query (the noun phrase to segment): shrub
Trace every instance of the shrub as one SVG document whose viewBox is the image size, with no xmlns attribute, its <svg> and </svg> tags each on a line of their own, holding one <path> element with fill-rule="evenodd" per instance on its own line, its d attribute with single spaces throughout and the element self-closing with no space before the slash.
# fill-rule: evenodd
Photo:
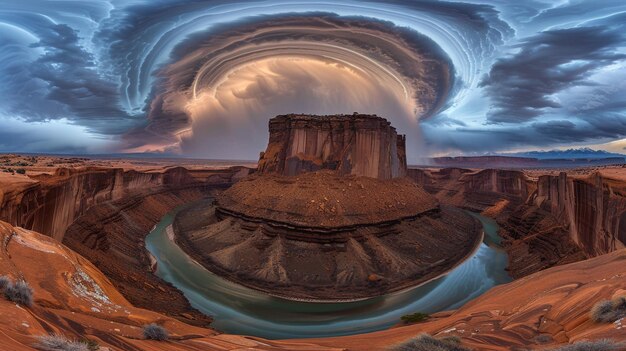
<svg viewBox="0 0 626 351">
<path fill-rule="evenodd" d="M 70 340 L 62 335 L 55 334 L 51 335 L 44 335 L 38 337 L 38 343 L 34 345 L 37 349 L 45 351 L 91 351 L 89 347 L 86 343 Z"/>
<path fill-rule="evenodd" d="M 604 300 L 599 302 L 594 305 L 591 311 L 591 319 L 596 322 L 601 323 L 610 323 L 622 318 L 626 317 L 626 297 L 619 297 L 613 300 Z"/>
<path fill-rule="evenodd" d="M 392 348 L 393 351 L 469 351 L 469 349 L 465 348 L 460 345 L 460 339 L 456 337 L 446 337 L 439 339 L 437 339 L 427 334 L 422 334 Z"/>
<path fill-rule="evenodd" d="M 568 345 L 563 346 L 559 348 L 550 351 L 616 351 L 623 350 L 624 344 L 619 344 L 607 339 L 602 339 L 594 341 L 583 341 Z"/>
<path fill-rule="evenodd" d="M 534 338 L 536 343 L 541 344 L 545 344 L 550 342 L 554 340 L 553 339 L 550 335 L 546 334 L 541 334 Z"/>
<path fill-rule="evenodd" d="M 9 277 L 4 275 L 2 276 L 0 276 L 0 291 L 4 291 L 9 285 L 12 285 L 12 283 Z"/>
<path fill-rule="evenodd" d="M 33 292 L 27 282 L 21 280 L 12 285 L 9 281 L 9 284 L 4 290 L 5 297 L 9 300 L 22 305 L 27 306 L 31 306 L 33 302 Z"/>
<path fill-rule="evenodd" d="M 410 314 L 402 316 L 401 319 L 403 322 L 407 324 L 412 323 L 417 323 L 425 321 L 431 317 L 428 314 L 424 313 L 417 312 L 417 313 Z"/>
<path fill-rule="evenodd" d="M 79 341 L 84 344 L 85 344 L 90 351 L 96 351 L 100 349 L 99 345 L 97 341 L 85 338 L 84 338 Z"/>
<path fill-rule="evenodd" d="M 26 170 L 23 168 L 19 168 L 18 170 L 17 168 L 15 172 L 19 174 L 26 174 Z"/>
<path fill-rule="evenodd" d="M 163 341 L 169 339 L 169 334 L 167 330 L 163 327 L 154 323 L 143 326 L 143 334 L 145 339 L 152 340 Z"/>
</svg>

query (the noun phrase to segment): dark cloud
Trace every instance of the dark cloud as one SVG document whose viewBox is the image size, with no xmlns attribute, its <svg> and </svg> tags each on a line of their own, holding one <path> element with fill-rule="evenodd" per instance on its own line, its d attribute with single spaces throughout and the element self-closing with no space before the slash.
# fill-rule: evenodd
<svg viewBox="0 0 626 351">
<path fill-rule="evenodd" d="M 531 120 L 553 108 L 562 107 L 550 96 L 569 87 L 593 83 L 586 81 L 597 69 L 626 58 L 625 54 L 619 53 L 617 49 L 624 44 L 623 32 L 602 26 L 552 30 L 546 31 L 524 40 L 517 47 L 520 52 L 499 60 L 493 65 L 489 75 L 481 82 L 493 104 L 493 109 L 488 116 L 488 120 L 495 123 L 506 122 L 522 122 Z"/>
<path fill-rule="evenodd" d="M 581 144 L 587 142 L 602 140 L 613 140 L 626 137 L 626 117 L 622 114 L 616 114 L 611 116 L 605 115 L 601 118 L 591 119 L 589 121 L 553 120 L 542 122 L 536 122 L 526 125 L 505 126 L 501 127 L 492 125 L 481 128 L 461 127 L 450 130 L 443 130 L 429 123 L 426 127 L 424 133 L 426 144 L 430 151 L 446 151 L 469 154 L 475 153 L 480 154 L 489 152 L 511 150 L 522 147 L 552 147 L 564 145 Z"/>
<path fill-rule="evenodd" d="M 44 54 L 32 63 L 30 71 L 32 78 L 45 82 L 47 89 L 46 98 L 64 107 L 62 111 L 57 111 L 56 118 L 76 119 L 81 124 L 103 134 L 123 134 L 133 123 L 132 118 L 119 107 L 119 93 L 118 84 L 100 73 L 92 55 L 79 44 L 80 39 L 76 30 L 64 24 L 50 26 L 49 30 L 41 33 L 39 42 L 31 46 L 35 48 L 40 48 L 44 49 Z M 54 118 L 54 114 L 46 113 L 46 118 Z M 34 118 L 24 112 L 25 119 Z"/>
</svg>

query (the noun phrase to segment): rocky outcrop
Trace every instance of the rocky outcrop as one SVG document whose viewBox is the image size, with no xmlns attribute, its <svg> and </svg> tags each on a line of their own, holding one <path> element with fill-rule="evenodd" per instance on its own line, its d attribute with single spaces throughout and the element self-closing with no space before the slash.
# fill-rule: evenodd
<svg viewBox="0 0 626 351">
<path fill-rule="evenodd" d="M 300 230 L 312 230 L 320 232 L 344 231 L 351 227 L 378 224 L 413 217 L 438 208 L 438 201 L 421 188 L 406 178 L 392 179 L 384 181 L 368 177 L 340 176 L 332 172 L 321 171 L 302 174 L 296 177 L 288 177 L 272 175 L 253 175 L 242 180 L 219 195 L 217 199 L 219 212 L 233 216 L 245 217 L 252 220 L 290 227 Z"/>
<path fill-rule="evenodd" d="M 175 219 L 176 240 L 183 249 L 210 271 L 237 283 L 284 298 L 314 300 L 346 300 L 368 298 L 416 286 L 446 272 L 464 260 L 481 243 L 480 224 L 462 210 L 448 207 L 441 208 L 435 198 L 406 178 L 382 180 L 376 178 L 339 175 L 331 171 L 318 171 L 292 176 L 257 174 L 247 177 L 217 196 L 215 204 L 210 202 L 182 211 Z"/>
<path fill-rule="evenodd" d="M 515 207 L 510 213 L 500 215 L 498 220 L 502 228 L 501 234 L 505 237 L 510 261 L 509 269 L 514 277 L 521 277 L 546 268 L 581 260 L 614 251 L 625 247 L 624 237 L 620 235 L 620 223 L 624 231 L 622 219 L 626 210 L 626 198 L 622 195 L 625 184 L 620 181 L 605 179 L 597 173 L 587 178 L 568 177 L 566 173 L 562 173 L 558 176 L 544 175 L 537 179 L 536 188 L 525 202 Z"/>
<path fill-rule="evenodd" d="M 59 168 L 54 175 L 42 175 L 20 181 L 0 184 L 0 219 L 17 226 L 33 230 L 53 237 L 61 241 L 67 227 L 91 207 L 107 201 L 114 201 L 131 195 L 144 194 L 170 189 L 176 190 L 184 188 L 231 184 L 234 178 L 238 179 L 248 174 L 249 170 L 245 168 L 209 171 L 204 170 L 192 171 L 179 167 L 148 172 L 126 171 L 120 168 L 101 168 L 90 167 L 77 169 Z"/>
<path fill-rule="evenodd" d="M 444 274 L 468 257 L 481 242 L 480 224 L 462 210 L 446 207 L 429 212 L 421 213 L 410 218 L 368 225 L 357 225 L 346 228 L 315 228 L 297 227 L 244 217 L 220 214 L 216 216 L 216 207 L 209 202 L 183 211 L 177 215 L 174 226 L 177 243 L 188 253 L 209 270 L 231 281 L 284 298 L 301 300 L 332 301 L 368 298 L 413 287 Z"/>
<path fill-rule="evenodd" d="M 527 178 L 523 171 L 489 169 L 480 171 L 452 168 L 438 170 L 408 169 L 408 175 L 441 202 L 478 211 L 496 219 L 502 228 L 500 233 L 505 239 L 503 243 L 509 255 L 509 270 L 514 277 L 521 277 L 557 265 L 564 264 L 607 253 L 624 247 L 626 236 L 626 202 L 626 185 L 622 181 L 607 179 L 598 174 L 585 178 L 574 178 L 562 173 L 558 176 L 544 175 L 536 179 Z"/>
<path fill-rule="evenodd" d="M 307 339 L 306 341 L 322 345 L 340 347 L 350 350 L 388 350 L 394 345 L 401 343 L 422 333 L 428 333 L 437 337 L 458 336 L 465 346 L 475 350 L 488 351 L 533 350 L 548 350 L 556 348 L 560 345 L 586 340 L 611 339 L 616 343 L 624 340 L 623 322 L 609 323 L 595 323 L 590 318 L 590 311 L 596 302 L 626 295 L 626 249 L 581 262 L 551 268 L 494 288 L 456 310 L 434 314 L 428 321 L 373 333 L 325 339 Z"/>
<path fill-rule="evenodd" d="M 547 211 L 556 218 L 558 222 L 568 229 L 570 238 L 589 256 L 596 256 L 624 248 L 626 244 L 626 198 L 623 191 L 626 185 L 622 183 L 605 179 L 598 173 L 592 175 L 586 179 L 573 179 L 568 177 L 563 171 L 559 176 L 539 176 L 537 192 L 532 199 L 533 204 Z"/>
<path fill-rule="evenodd" d="M 311 115 L 282 115 L 271 119 L 269 123 L 269 143 L 266 151 L 261 154 L 258 169 L 260 173 L 273 173 L 291 176 L 306 172 L 324 169 L 336 170 L 341 175 L 349 174 L 384 179 L 403 177 L 406 173 L 405 137 L 398 134 L 388 121 L 380 117 L 355 113 L 354 115 L 315 116 Z"/>
<path fill-rule="evenodd" d="M 210 195 L 210 189 L 195 188 L 177 189 L 173 189 L 140 196 L 128 196 L 115 201 L 109 201 L 92 207 L 68 227 L 63 243 L 76 252 L 89 259 L 95 265 L 110 279 L 113 284 L 133 305 L 162 313 L 194 325 L 209 326 L 211 318 L 202 314 L 190 306 L 187 300 L 181 292 L 152 273 L 152 261 L 146 248 L 144 239 L 154 225 L 166 214 L 178 206 L 198 201 Z"/>
<path fill-rule="evenodd" d="M 497 205 L 502 206 L 503 200 L 507 201 L 507 207 L 525 202 L 530 194 L 534 189 L 533 183 L 520 171 L 499 170 L 491 169 L 476 171 L 459 168 L 445 168 L 440 170 L 408 169 L 408 176 L 443 203 L 482 212 Z"/>
<path fill-rule="evenodd" d="M 36 228 L 69 246 L 73 250 L 87 257 L 101 269 L 123 295 L 135 305 L 152 309 L 193 324 L 208 325 L 211 320 L 191 307 L 182 293 L 151 273 L 151 263 L 143 240 L 152 227 L 168 212 L 177 206 L 207 197 L 216 189 L 223 189 L 250 173 L 250 169 L 241 167 L 189 170 L 179 167 L 143 172 L 118 168 L 89 168 L 59 169 L 52 175 L 43 175 L 31 178 L 8 178 L 12 181 L 0 182 L 1 206 L 0 213 L 5 220 L 27 228 Z"/>
<path fill-rule="evenodd" d="M 56 333 L 72 340 L 89 340 L 99 345 L 99 350 L 139 351 L 143 350 L 164 351 L 238 350 L 330 350 L 340 350 L 335 348 L 318 346 L 305 342 L 277 341 L 259 339 L 233 335 L 219 335 L 214 330 L 192 326 L 153 311 L 139 308 L 129 303 L 102 272 L 93 264 L 52 238 L 21 228 L 14 227 L 4 222 L 0 222 L 0 275 L 7 275 L 11 280 L 24 279 L 34 290 L 34 305 L 29 307 L 10 302 L 0 295 L 0 350 L 23 351 L 34 351 L 37 337 Z M 170 341 L 160 342 L 144 340 L 142 333 L 142 326 L 149 323 L 157 323 L 165 327 L 170 333 Z M 156 299 L 167 292 L 147 294 Z"/>
</svg>

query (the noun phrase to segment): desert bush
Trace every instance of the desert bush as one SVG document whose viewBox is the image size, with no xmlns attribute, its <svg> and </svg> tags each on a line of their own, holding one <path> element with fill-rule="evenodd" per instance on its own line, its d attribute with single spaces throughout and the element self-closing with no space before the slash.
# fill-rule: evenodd
<svg viewBox="0 0 626 351">
<path fill-rule="evenodd" d="M 536 343 L 541 344 L 545 344 L 550 342 L 554 340 L 553 339 L 550 335 L 546 334 L 542 334 L 540 335 L 539 335 L 534 339 Z"/>
<path fill-rule="evenodd" d="M 84 338 L 80 340 L 81 343 L 85 344 L 90 351 L 96 351 L 100 349 L 100 347 L 97 341 L 90 339 Z"/>
<path fill-rule="evenodd" d="M 18 168 L 20 169 L 16 169 L 15 172 L 19 174 L 26 174 L 26 170 L 23 168 Z"/>
<path fill-rule="evenodd" d="M 71 340 L 61 335 L 55 334 L 51 335 L 44 335 L 38 337 L 38 342 L 34 345 L 37 349 L 45 351 L 91 351 L 88 345 L 82 342 Z"/>
<path fill-rule="evenodd" d="M 591 311 L 591 319 L 596 322 L 601 323 L 610 323 L 622 318 L 626 317 L 626 297 L 619 297 L 612 300 L 604 300 L 599 302 L 594 305 Z"/>
<path fill-rule="evenodd" d="M 417 313 L 410 314 L 402 316 L 401 319 L 404 323 L 408 324 L 413 323 L 417 323 L 425 321 L 431 317 L 428 314 L 424 313 L 417 312 Z"/>
<path fill-rule="evenodd" d="M 9 283 L 7 287 L 5 287 L 4 292 L 5 297 L 9 300 L 25 306 L 31 306 L 33 302 L 33 292 L 28 283 L 22 280 L 18 280 L 15 284 Z"/>
<path fill-rule="evenodd" d="M 422 334 L 401 344 L 395 346 L 390 350 L 397 351 L 469 351 L 469 349 L 465 348 L 460 345 L 460 339 L 456 337 L 446 337 L 439 339 L 433 337 L 427 334 Z"/>
<path fill-rule="evenodd" d="M 599 339 L 601 340 L 589 341 L 583 341 L 568 345 L 566 345 L 556 349 L 552 349 L 551 351 L 617 351 L 624 350 L 625 345 L 620 343 L 616 343 L 611 340 L 605 339 Z"/>
<path fill-rule="evenodd" d="M 0 292 L 2 292 L 10 285 L 12 285 L 12 283 L 9 277 L 4 275 L 2 276 L 0 276 Z"/>
<path fill-rule="evenodd" d="M 161 341 L 167 340 L 169 338 L 169 334 L 167 330 L 163 327 L 154 323 L 143 326 L 143 334 L 145 339 Z"/>
</svg>

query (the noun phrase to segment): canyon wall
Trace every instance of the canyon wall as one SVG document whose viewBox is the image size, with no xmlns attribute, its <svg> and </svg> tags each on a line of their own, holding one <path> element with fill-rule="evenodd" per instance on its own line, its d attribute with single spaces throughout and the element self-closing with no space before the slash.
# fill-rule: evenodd
<svg viewBox="0 0 626 351">
<path fill-rule="evenodd" d="M 521 171 L 498 170 L 490 169 L 475 171 L 459 168 L 445 168 L 440 170 L 408 169 L 407 175 L 430 193 L 435 195 L 440 202 L 480 212 L 484 211 L 494 206 L 505 204 L 509 206 L 521 204 L 527 200 L 529 194 L 533 192 L 535 187 L 533 183 L 529 181 Z"/>
<path fill-rule="evenodd" d="M 255 350 L 278 351 L 316 350 L 340 351 L 336 348 L 327 348 L 306 343 L 296 343 L 289 341 L 276 341 L 233 335 L 221 335 L 213 329 L 197 327 L 151 310 L 140 308 L 130 302 L 116 289 L 117 285 L 98 267 L 100 263 L 94 264 L 64 245 L 49 237 L 0 221 L 0 275 L 9 277 L 11 281 L 23 278 L 33 290 L 33 306 L 27 306 L 9 301 L 1 294 L 0 304 L 0 351 L 27 351 L 42 350 L 41 346 L 35 345 L 40 337 L 54 334 L 85 342 L 84 346 L 65 346 L 61 348 L 45 348 L 49 350 L 85 350 L 89 340 L 91 350 L 96 349 L 103 351 L 143 351 Z M 162 282 L 151 290 L 144 292 L 144 298 L 162 301 L 175 307 L 178 303 L 168 291 L 160 290 L 167 287 L 183 296 L 169 284 Z M 170 341 L 160 342 L 144 339 L 142 325 L 156 323 L 166 328 L 170 336 Z M 139 210 L 148 210 L 166 205 L 171 198 L 149 196 L 151 205 L 133 207 Z M 186 189 L 175 196 L 186 197 L 199 189 Z M 133 284 L 144 289 L 150 287 L 144 281 L 137 281 Z M 148 271 L 142 267 L 135 267 L 136 271 Z"/>
<path fill-rule="evenodd" d="M 210 323 L 211 319 L 192 308 L 181 292 L 155 275 L 150 268 L 154 265 L 149 254 L 145 247 L 145 237 L 162 217 L 176 207 L 203 199 L 211 194 L 210 189 L 199 187 L 193 187 L 182 189 L 167 189 L 147 195 L 127 196 L 121 199 L 107 202 L 93 206 L 69 226 L 65 234 L 63 243 L 74 251 L 87 258 L 101 270 L 111 281 L 116 288 L 135 306 L 148 309 L 171 316 L 190 324 L 206 326 Z"/>
<path fill-rule="evenodd" d="M 550 212 L 560 223 L 569 228 L 570 237 L 588 256 L 596 256 L 624 248 L 626 244 L 626 201 L 623 190 L 626 185 L 603 178 L 600 174 L 596 173 L 585 179 L 571 179 L 563 171 L 559 176 L 541 176 L 538 181 L 538 188 L 536 194 L 531 200 L 537 206 Z"/>
<path fill-rule="evenodd" d="M 354 115 L 317 116 L 307 115 L 282 115 L 271 119 L 269 123 L 269 143 L 266 151 L 261 154 L 258 169 L 260 173 L 276 173 L 291 176 L 304 172 L 325 169 L 335 170 L 340 174 L 350 174 L 382 179 L 402 177 L 406 175 L 405 137 L 398 134 L 388 121 L 380 117 L 355 113 Z"/>
<path fill-rule="evenodd" d="M 215 190 L 227 187 L 250 173 L 251 169 L 243 167 L 233 167 L 225 169 L 208 169 L 190 170 L 179 167 L 161 169 L 145 172 L 115 168 L 86 167 L 71 169 L 59 169 L 52 175 L 47 174 L 31 177 L 13 177 L 0 180 L 0 219 L 9 222 L 13 225 L 36 230 L 61 241 L 71 249 L 87 258 L 107 275 L 113 284 L 133 305 L 152 309 L 192 324 L 207 326 L 211 320 L 191 307 L 182 293 L 153 274 L 150 269 L 152 262 L 145 248 L 144 238 L 161 218 L 175 207 L 211 196 Z"/>
<path fill-rule="evenodd" d="M 556 265 L 560 265 L 611 252 L 626 247 L 626 184 L 621 181 L 603 178 L 600 174 L 594 174 L 587 178 L 572 178 L 563 173 L 558 176 L 544 175 L 536 179 L 528 178 L 523 171 L 490 169 L 478 171 L 455 168 L 448 168 L 439 170 L 409 169 L 407 174 L 442 203 L 478 211 L 497 220 L 501 228 L 499 233 L 503 238 L 503 244 L 509 255 L 509 269 L 513 277 L 521 277 Z"/>
<path fill-rule="evenodd" d="M 120 168 L 103 168 L 90 167 L 77 169 L 59 168 L 54 175 L 44 174 L 19 182 L 2 183 L 0 187 L 0 219 L 13 225 L 43 233 L 61 241 L 68 226 L 92 206 L 108 201 L 121 199 L 132 194 L 145 194 L 170 189 L 170 190 L 194 187 L 203 187 L 222 184 L 232 184 L 233 178 L 240 178 L 248 174 L 249 169 L 240 167 L 223 170 L 202 170 L 194 171 L 179 167 L 149 172 L 142 172 L 131 170 L 126 171 Z"/>
</svg>

